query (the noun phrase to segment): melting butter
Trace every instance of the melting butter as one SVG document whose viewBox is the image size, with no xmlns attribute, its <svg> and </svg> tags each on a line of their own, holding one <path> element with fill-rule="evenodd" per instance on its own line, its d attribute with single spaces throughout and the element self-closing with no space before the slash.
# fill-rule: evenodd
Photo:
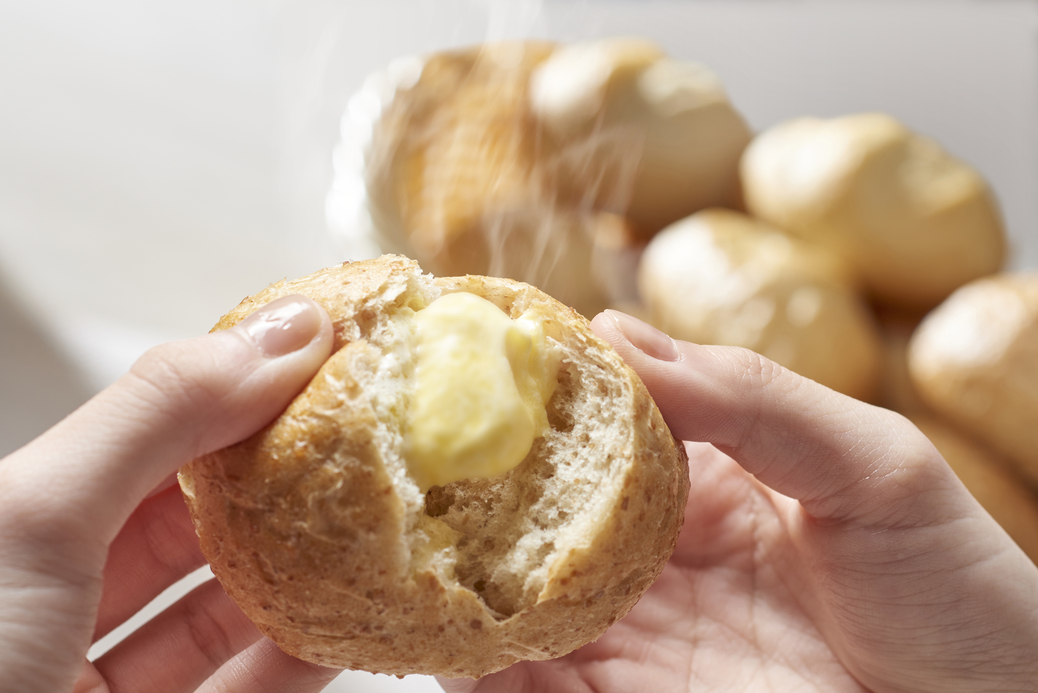
<svg viewBox="0 0 1038 693">
<path fill-rule="evenodd" d="M 405 454 L 409 472 L 423 490 L 463 479 L 492 477 L 514 468 L 526 457 L 535 439 L 543 435 L 549 426 L 545 407 L 556 387 L 559 363 L 547 342 L 544 329 L 545 318 L 529 311 L 514 321 L 490 301 L 469 293 L 447 293 L 416 314 L 416 389 L 405 432 Z"/>
</svg>

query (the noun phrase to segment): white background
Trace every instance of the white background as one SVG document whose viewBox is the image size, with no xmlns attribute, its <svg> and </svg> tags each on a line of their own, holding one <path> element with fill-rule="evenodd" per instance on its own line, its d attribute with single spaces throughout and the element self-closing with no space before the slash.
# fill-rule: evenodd
<svg viewBox="0 0 1038 693">
<path fill-rule="evenodd" d="M 797 115 L 831 116 L 866 110 L 888 111 L 981 169 L 1001 200 L 1014 250 L 1013 267 L 1038 267 L 1038 4 L 1025 0 L 903 2 L 520 2 L 465 0 L 259 2 L 255 0 L 0 0 L 0 455 L 27 441 L 120 374 L 148 345 L 202 333 L 241 298 L 280 278 L 297 276 L 348 257 L 325 225 L 324 205 L 340 114 L 366 74 L 398 56 L 495 38 L 530 36 L 569 39 L 621 34 L 652 36 L 674 55 L 704 62 L 721 75 L 734 102 L 757 130 Z M 338 690 L 428 690 L 432 683 L 381 678 L 340 679 Z"/>
</svg>

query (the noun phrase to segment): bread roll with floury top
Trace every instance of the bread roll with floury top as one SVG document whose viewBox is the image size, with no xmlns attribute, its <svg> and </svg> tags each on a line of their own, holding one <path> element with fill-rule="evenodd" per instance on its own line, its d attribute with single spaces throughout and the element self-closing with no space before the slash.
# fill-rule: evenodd
<svg viewBox="0 0 1038 693">
<path fill-rule="evenodd" d="M 845 268 L 827 251 L 790 237 L 754 219 L 735 211 L 715 209 L 702 211 L 665 229 L 649 243 L 639 266 L 638 283 L 652 323 L 675 338 L 705 344 L 747 347 L 798 373 L 852 397 L 868 401 L 874 393 L 882 360 L 879 334 L 868 311 L 847 281 Z"/>
<path fill-rule="evenodd" d="M 279 282 L 240 303 L 214 329 L 230 328 L 264 304 L 288 294 L 306 294 L 331 315 L 335 336 L 334 353 L 279 419 L 246 441 L 185 465 L 179 477 L 205 553 L 222 585 L 264 634 L 290 654 L 318 664 L 399 675 L 417 673 L 476 678 L 522 660 L 555 658 L 593 640 L 624 615 L 659 575 L 674 548 L 689 488 L 687 459 L 638 377 L 578 314 L 534 288 L 511 280 L 482 277 L 432 278 L 408 258 L 386 256 L 323 270 L 299 280 Z"/>
<path fill-rule="evenodd" d="M 976 170 L 951 156 L 934 141 L 916 134 L 890 116 L 879 113 L 866 113 L 831 119 L 802 118 L 782 123 L 760 134 L 746 150 L 741 163 L 741 177 L 747 209 L 756 216 L 788 232 L 824 246 L 837 253 L 854 267 L 870 294 L 879 301 L 911 309 L 931 308 L 965 282 L 997 271 L 1003 263 L 1006 243 L 1002 219 L 992 192 Z"/>
<path fill-rule="evenodd" d="M 408 254 L 436 275 L 484 274 L 530 282 L 589 318 L 611 303 L 632 298 L 625 283 L 615 281 L 617 269 L 628 266 L 649 237 L 668 223 L 706 206 L 738 203 L 737 161 L 750 136 L 745 123 L 730 105 L 717 77 L 701 67 L 671 59 L 650 42 L 626 39 L 562 46 L 538 42 L 503 42 L 432 54 L 409 64 L 404 78 L 373 80 L 368 91 L 377 93 L 350 112 L 371 121 L 359 129 L 371 134 L 363 157 L 368 209 L 378 243 L 384 251 Z"/>
<path fill-rule="evenodd" d="M 959 289 L 924 319 L 910 341 L 908 359 L 910 375 L 918 393 L 928 405 L 1008 457 L 1032 483 L 1038 484 L 1038 273 L 1026 273 L 997 275 L 975 281 Z"/>
</svg>

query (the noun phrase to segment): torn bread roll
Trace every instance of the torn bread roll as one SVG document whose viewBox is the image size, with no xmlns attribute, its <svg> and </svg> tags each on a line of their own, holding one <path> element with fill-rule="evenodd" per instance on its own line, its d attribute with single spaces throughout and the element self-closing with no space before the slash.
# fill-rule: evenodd
<svg viewBox="0 0 1038 693">
<path fill-rule="evenodd" d="M 866 113 L 831 119 L 802 118 L 782 123 L 760 134 L 748 147 L 741 162 L 741 177 L 747 209 L 754 215 L 790 233 L 830 248 L 851 263 L 874 299 L 908 308 L 931 308 L 964 283 L 999 270 L 1004 259 L 1006 242 L 1002 219 L 992 192 L 976 170 L 951 156 L 935 142 L 911 131 L 892 117 L 879 113 Z"/>
<path fill-rule="evenodd" d="M 387 256 L 323 270 L 299 280 L 280 282 L 244 301 L 214 328 L 229 328 L 263 305 L 286 294 L 304 294 L 322 305 L 332 317 L 336 342 L 330 359 L 278 420 L 248 440 L 185 465 L 179 477 L 205 553 L 219 581 L 261 631 L 291 655 L 319 664 L 400 675 L 416 673 L 475 678 L 522 660 L 555 658 L 597 638 L 632 607 L 660 573 L 674 548 L 689 488 L 687 459 L 638 377 L 580 316 L 538 290 L 511 280 L 484 277 L 432 278 L 407 258 Z"/>
<path fill-rule="evenodd" d="M 910 340 L 908 357 L 909 371 L 917 392 L 928 405 L 1008 457 L 1032 483 L 1038 484 L 1038 317 L 1038 273 L 1019 273 L 993 276 L 975 281 L 959 289 L 925 318 Z"/>
<path fill-rule="evenodd" d="M 771 227 L 738 212 L 717 209 L 702 211 L 665 229 L 650 242 L 640 262 L 638 282 L 651 322 L 675 338 L 705 344 L 747 347 L 804 376 L 850 396 L 868 401 L 874 394 L 882 358 L 879 334 L 868 312 L 848 282 L 845 268 L 827 251 L 792 238 Z"/>
<path fill-rule="evenodd" d="M 429 55 L 410 67 L 405 79 L 375 81 L 383 93 L 370 99 L 377 107 L 353 109 L 372 113 L 364 173 L 369 211 L 377 242 L 385 250 L 410 255 L 435 275 L 486 274 L 529 282 L 589 317 L 613 302 L 633 298 L 613 279 L 610 267 L 639 252 L 647 239 L 662 226 L 705 206 L 735 204 L 738 198 L 737 161 L 750 136 L 744 122 L 731 106 L 717 78 L 703 68 L 668 58 L 656 47 L 643 41 L 617 40 L 562 47 L 542 42 L 503 42 Z"/>
</svg>

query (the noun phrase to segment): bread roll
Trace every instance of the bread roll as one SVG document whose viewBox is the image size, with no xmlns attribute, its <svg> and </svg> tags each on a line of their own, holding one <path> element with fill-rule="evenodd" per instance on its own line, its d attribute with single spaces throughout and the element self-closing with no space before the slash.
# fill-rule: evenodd
<svg viewBox="0 0 1038 693">
<path fill-rule="evenodd" d="M 1005 254 L 1004 230 L 998 207 L 988 186 L 973 168 L 957 160 L 931 140 L 911 132 L 892 117 L 875 112 L 825 120 L 805 117 L 780 124 L 759 135 L 745 151 L 741 164 L 741 177 L 747 209 L 753 214 L 786 231 L 830 248 L 852 264 L 875 299 L 908 308 L 930 308 L 939 302 L 961 284 L 998 270 Z"/>
<path fill-rule="evenodd" d="M 704 66 L 668 57 L 658 46 L 646 40 L 625 38 L 601 40 L 561 47 L 533 71 L 530 89 L 531 110 L 559 151 L 564 174 L 559 181 L 573 195 L 592 200 L 594 205 L 626 216 L 645 241 L 667 225 L 706 207 L 736 207 L 741 205 L 738 180 L 738 161 L 752 135 L 747 125 L 729 101 L 720 79 Z"/>
<path fill-rule="evenodd" d="M 650 43 L 627 40 L 562 47 L 540 42 L 508 42 L 434 54 L 422 59 L 417 76 L 398 81 L 390 94 L 369 99 L 379 106 L 356 111 L 377 113 L 365 159 L 365 178 L 371 219 L 381 248 L 415 257 L 425 269 L 440 275 L 487 274 L 530 282 L 590 318 L 613 301 L 630 299 L 624 282 L 616 282 L 612 269 L 640 251 L 648 237 L 668 223 L 707 205 L 737 203 L 737 162 L 750 133 L 728 102 L 717 78 L 701 67 L 673 61 Z M 392 80 L 374 80 L 380 91 Z"/>
<path fill-rule="evenodd" d="M 558 657 L 594 639 L 629 610 L 659 574 L 674 548 L 689 487 L 687 460 L 639 379 L 577 314 L 532 287 L 509 280 L 482 277 L 434 278 L 403 257 L 386 256 L 323 270 L 299 280 L 280 282 L 249 298 L 219 321 L 215 329 L 228 329 L 267 302 L 295 292 L 310 296 L 331 314 L 335 336 L 334 354 L 279 419 L 246 441 L 186 465 L 179 477 L 205 553 L 219 581 L 259 628 L 289 654 L 320 664 L 401 675 L 415 673 L 478 677 L 522 660 Z M 459 297 L 485 305 L 507 324 L 528 323 L 537 335 L 528 362 L 552 363 L 547 403 L 539 405 L 543 426 L 518 466 L 496 476 L 465 478 L 437 485 L 415 479 L 416 460 L 409 456 L 421 421 L 420 394 L 430 381 L 422 370 L 435 342 L 422 341 L 422 317 L 444 300 Z M 440 374 L 441 401 L 504 395 L 454 361 Z M 480 344 L 457 335 L 461 347 L 481 346 L 514 364 L 513 342 Z M 485 422 L 478 417 L 454 421 L 442 416 L 458 437 L 476 435 Z"/>
<path fill-rule="evenodd" d="M 967 437 L 936 417 L 923 415 L 917 415 L 910 418 L 932 442 L 969 491 L 1033 561 L 1038 562 L 1038 499 L 1019 474 L 1004 458 Z"/>
<path fill-rule="evenodd" d="M 529 282 L 589 317 L 599 312 L 610 301 L 609 285 L 596 281 L 589 258 L 596 253 L 596 236 L 614 237 L 626 221 L 615 214 L 559 202 L 556 183 L 557 173 L 543 155 L 539 130 L 527 107 L 529 73 L 553 51 L 553 44 L 529 42 L 482 45 L 477 48 L 433 54 L 423 59 L 420 76 L 412 86 L 396 90 L 375 126 L 367 160 L 366 176 L 370 210 L 379 243 L 385 249 L 415 257 L 425 269 L 440 275 L 487 274 Z"/>
<path fill-rule="evenodd" d="M 807 377 L 846 394 L 866 400 L 872 396 L 879 373 L 881 355 L 879 336 L 869 314 L 847 282 L 844 268 L 826 251 L 799 241 L 738 212 L 717 209 L 700 212 L 665 229 L 648 244 L 639 269 L 639 286 L 653 324 L 676 338 L 699 343 L 747 347 Z"/>
<path fill-rule="evenodd" d="M 932 415 L 932 411 L 920 398 L 911 379 L 908 366 L 908 346 L 912 336 L 925 314 L 880 309 L 874 313 L 880 329 L 883 347 L 883 363 L 874 403 L 907 416 L 924 415 Z"/>
<path fill-rule="evenodd" d="M 978 280 L 962 287 L 926 317 L 913 336 L 909 346 L 909 370 L 919 395 L 936 411 L 950 418 L 1012 460 L 1023 474 L 1038 484 L 1038 273 L 1000 275 Z"/>
</svg>

